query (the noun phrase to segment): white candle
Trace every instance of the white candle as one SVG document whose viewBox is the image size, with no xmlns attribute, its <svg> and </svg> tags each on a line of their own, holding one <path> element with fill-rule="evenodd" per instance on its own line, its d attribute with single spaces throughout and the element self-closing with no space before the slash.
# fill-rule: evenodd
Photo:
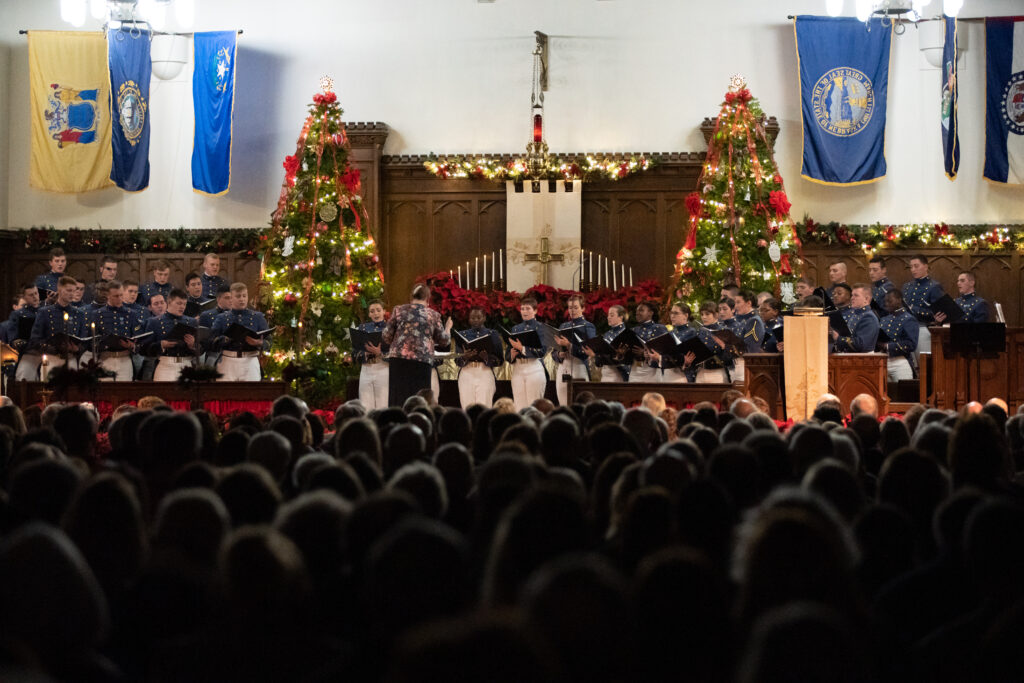
<svg viewBox="0 0 1024 683">
<path fill-rule="evenodd" d="M 496 264 L 497 258 L 496 260 L 493 250 L 492 252 L 492 258 L 491 279 L 493 284 L 496 279 L 495 274 Z"/>
<path fill-rule="evenodd" d="M 633 270 L 631 266 L 629 269 L 629 284 L 632 288 L 633 284 Z"/>
<path fill-rule="evenodd" d="M 604 272 L 604 287 L 610 287 L 611 281 L 609 274 L 609 261 L 608 257 L 604 257 L 604 267 L 605 265 Z"/>
<path fill-rule="evenodd" d="M 593 283 L 593 254 L 592 249 L 589 254 L 589 274 L 588 281 Z"/>
<path fill-rule="evenodd" d="M 622 271 L 622 275 L 623 285 L 625 288 L 626 284 L 625 269 L 625 265 L 621 264 Z"/>
<path fill-rule="evenodd" d="M 458 272 L 458 279 L 457 283 L 460 288 L 462 287 L 461 276 L 461 265 L 457 266 Z"/>
<path fill-rule="evenodd" d="M 503 263 L 503 250 L 499 249 L 498 255 L 499 267 L 499 278 L 504 280 Z"/>
<path fill-rule="evenodd" d="M 580 277 L 582 280 L 583 276 L 583 271 L 584 259 L 585 253 L 582 247 L 580 249 Z"/>
<path fill-rule="evenodd" d="M 467 289 L 469 289 L 471 285 L 469 275 L 469 262 L 467 259 L 466 266 L 466 275 L 467 281 L 465 287 Z"/>
<path fill-rule="evenodd" d="M 474 262 L 474 288 L 479 288 L 479 257 L 475 257 Z"/>
<path fill-rule="evenodd" d="M 487 282 L 487 257 L 484 253 L 483 260 L 483 284 L 486 288 Z"/>
<path fill-rule="evenodd" d="M 617 291 L 617 276 L 616 261 L 612 260 L 611 270 L 612 276 L 612 289 Z"/>
</svg>

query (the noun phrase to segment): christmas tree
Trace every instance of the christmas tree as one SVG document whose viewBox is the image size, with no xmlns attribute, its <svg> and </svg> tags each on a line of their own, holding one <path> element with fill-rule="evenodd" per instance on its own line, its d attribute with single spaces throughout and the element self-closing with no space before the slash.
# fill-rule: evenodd
<svg viewBox="0 0 1024 683">
<path fill-rule="evenodd" d="M 293 156 L 284 158 L 285 179 L 270 228 L 264 233 L 260 301 L 276 331 L 266 371 L 272 379 L 298 379 L 300 392 L 311 401 L 343 396 L 345 380 L 354 373 L 347 330 L 353 322 L 361 322 L 368 300 L 383 297 L 384 287 L 375 243 L 369 231 L 368 216 L 362 204 L 359 171 L 348 166 L 350 149 L 341 117 L 343 113 L 329 78 L 322 79 L 323 92 L 314 95 Z"/>
<path fill-rule="evenodd" d="M 721 287 L 730 283 L 754 292 L 769 291 L 789 304 L 793 299 L 793 286 L 802 260 L 799 255 L 801 246 L 789 214 L 790 207 L 764 126 L 764 115 L 742 78 L 733 78 L 714 126 L 697 191 L 685 198 L 691 221 L 686 242 L 677 255 L 675 297 L 696 307 L 704 300 L 718 300 Z"/>
</svg>

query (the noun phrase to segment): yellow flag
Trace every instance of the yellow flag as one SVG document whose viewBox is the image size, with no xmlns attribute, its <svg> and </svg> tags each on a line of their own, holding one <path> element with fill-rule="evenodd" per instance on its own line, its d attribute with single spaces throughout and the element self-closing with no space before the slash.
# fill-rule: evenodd
<svg viewBox="0 0 1024 683">
<path fill-rule="evenodd" d="M 106 38 L 101 32 L 75 32 L 31 31 L 28 35 L 30 82 L 31 141 L 30 184 L 33 188 L 61 192 L 82 192 L 111 186 L 111 128 L 109 98 L 109 81 Z"/>
</svg>

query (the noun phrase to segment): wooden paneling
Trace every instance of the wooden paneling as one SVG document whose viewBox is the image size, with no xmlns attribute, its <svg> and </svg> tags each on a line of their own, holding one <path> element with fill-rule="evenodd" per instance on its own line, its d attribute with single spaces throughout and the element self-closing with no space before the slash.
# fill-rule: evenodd
<svg viewBox="0 0 1024 683">
<path fill-rule="evenodd" d="M 423 167 L 424 157 L 382 157 L 383 212 L 381 242 L 385 255 L 385 273 L 389 299 L 394 303 L 404 300 L 417 276 L 456 268 L 458 264 L 505 248 L 505 187 L 497 182 L 463 180 L 444 180 L 430 175 Z M 667 280 L 673 271 L 675 255 L 684 238 L 688 219 L 683 199 L 695 188 L 703 155 L 695 154 L 660 155 L 654 169 L 620 181 L 589 182 L 583 185 L 581 201 L 582 247 L 609 257 L 633 270 L 634 282 L 650 278 Z M 410 210 L 410 203 L 420 209 Z"/>
</svg>

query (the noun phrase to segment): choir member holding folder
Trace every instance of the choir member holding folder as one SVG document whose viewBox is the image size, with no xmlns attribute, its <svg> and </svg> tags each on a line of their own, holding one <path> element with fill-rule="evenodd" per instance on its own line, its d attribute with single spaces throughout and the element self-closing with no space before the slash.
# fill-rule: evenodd
<svg viewBox="0 0 1024 683">
<path fill-rule="evenodd" d="M 66 364 L 75 369 L 78 367 L 78 355 L 85 341 L 85 312 L 71 304 L 78 281 L 73 278 L 65 276 L 59 278 L 56 284 L 57 289 L 54 303 L 40 308 L 35 318 L 30 335 L 29 345 L 47 356 L 49 362 L 41 368 L 40 379 L 45 382 L 49 371 Z"/>
<path fill-rule="evenodd" d="M 198 320 L 184 316 L 187 294 L 181 289 L 172 289 L 167 298 L 166 310 L 163 314 L 149 319 L 145 331 L 153 333 L 146 341 L 147 354 L 158 358 L 152 381 L 176 381 L 183 366 L 193 363 L 198 337 Z"/>
<path fill-rule="evenodd" d="M 650 356 L 662 369 L 662 382 L 671 383 L 681 383 L 694 382 L 696 378 L 695 362 L 698 352 L 706 353 L 706 357 L 710 357 L 711 353 L 698 338 L 698 331 L 689 325 L 689 308 L 685 303 L 675 302 L 670 309 L 671 332 L 651 339 L 647 344 Z"/>
<path fill-rule="evenodd" d="M 134 373 L 132 354 L 135 346 L 151 334 L 143 331 L 143 321 L 140 314 L 123 303 L 123 286 L 119 281 L 113 280 L 102 285 L 106 288 L 106 301 L 105 305 L 90 312 L 87 322 L 94 338 L 89 355 L 95 353 L 101 366 L 114 374 L 113 381 L 132 381 Z"/>
<path fill-rule="evenodd" d="M 501 338 L 497 332 L 484 326 L 486 319 L 483 309 L 478 307 L 472 307 L 469 312 L 470 328 L 454 334 L 459 352 L 456 358 L 456 364 L 459 368 L 458 381 L 461 405 L 464 410 L 471 405 L 478 404 L 488 407 L 492 406 L 496 385 L 493 368 L 501 364 L 503 359 Z"/>
<path fill-rule="evenodd" d="M 567 312 L 570 319 L 561 324 L 554 339 L 557 345 L 554 355 L 559 364 L 556 388 L 560 405 L 567 405 L 568 391 L 567 383 L 570 378 L 585 381 L 589 380 L 588 358 L 584 350 L 583 342 L 597 335 L 595 325 L 583 318 L 583 298 L 578 295 L 570 295 L 567 301 Z"/>
<path fill-rule="evenodd" d="M 734 357 L 738 344 L 742 343 L 732 331 L 719 322 L 717 316 L 719 307 L 712 301 L 706 301 L 699 307 L 703 326 L 698 332 L 698 337 L 707 351 L 712 352 L 704 359 L 698 358 L 695 363 L 698 367 L 696 375 L 696 383 L 730 383 Z M 733 339 L 733 347 L 729 346 L 727 339 Z"/>
<path fill-rule="evenodd" d="M 511 382 L 514 402 L 517 410 L 521 410 L 544 396 L 547 380 L 547 374 L 542 360 L 552 344 L 551 335 L 545 333 L 549 328 L 536 321 L 537 300 L 531 297 L 521 299 L 519 306 L 522 322 L 514 326 L 511 331 L 503 330 L 508 342 L 506 358 L 512 365 Z"/>
<path fill-rule="evenodd" d="M 383 360 L 388 348 L 382 341 L 383 332 L 386 327 L 384 303 L 379 300 L 371 300 L 367 310 L 370 320 L 351 330 L 353 352 L 355 360 L 361 364 L 359 383 L 359 398 L 368 410 L 382 409 L 388 407 L 389 364 Z"/>
<path fill-rule="evenodd" d="M 631 348 L 633 362 L 628 379 L 629 382 L 660 382 L 662 374 L 658 362 L 652 359 L 645 344 L 652 339 L 667 333 L 667 328 L 654 320 L 655 310 L 655 305 L 648 302 L 641 302 L 636 309 L 636 316 L 637 324 L 631 330 L 637 341 Z"/>
<path fill-rule="evenodd" d="M 248 291 L 245 283 L 233 283 L 230 288 L 232 294 L 231 309 L 215 319 L 211 333 L 211 347 L 221 350 L 221 357 L 216 366 L 222 375 L 219 381 L 258 381 L 262 378 L 259 357 L 262 350 L 269 349 L 271 330 L 263 313 L 248 308 Z"/>
<path fill-rule="evenodd" d="M 587 357 L 594 360 L 596 366 L 601 369 L 601 382 L 619 382 L 628 381 L 631 368 L 632 348 L 636 341 L 635 336 L 625 326 L 627 311 L 622 305 L 614 305 L 609 308 L 607 315 L 609 329 L 601 335 L 585 340 L 583 349 Z"/>
</svg>

